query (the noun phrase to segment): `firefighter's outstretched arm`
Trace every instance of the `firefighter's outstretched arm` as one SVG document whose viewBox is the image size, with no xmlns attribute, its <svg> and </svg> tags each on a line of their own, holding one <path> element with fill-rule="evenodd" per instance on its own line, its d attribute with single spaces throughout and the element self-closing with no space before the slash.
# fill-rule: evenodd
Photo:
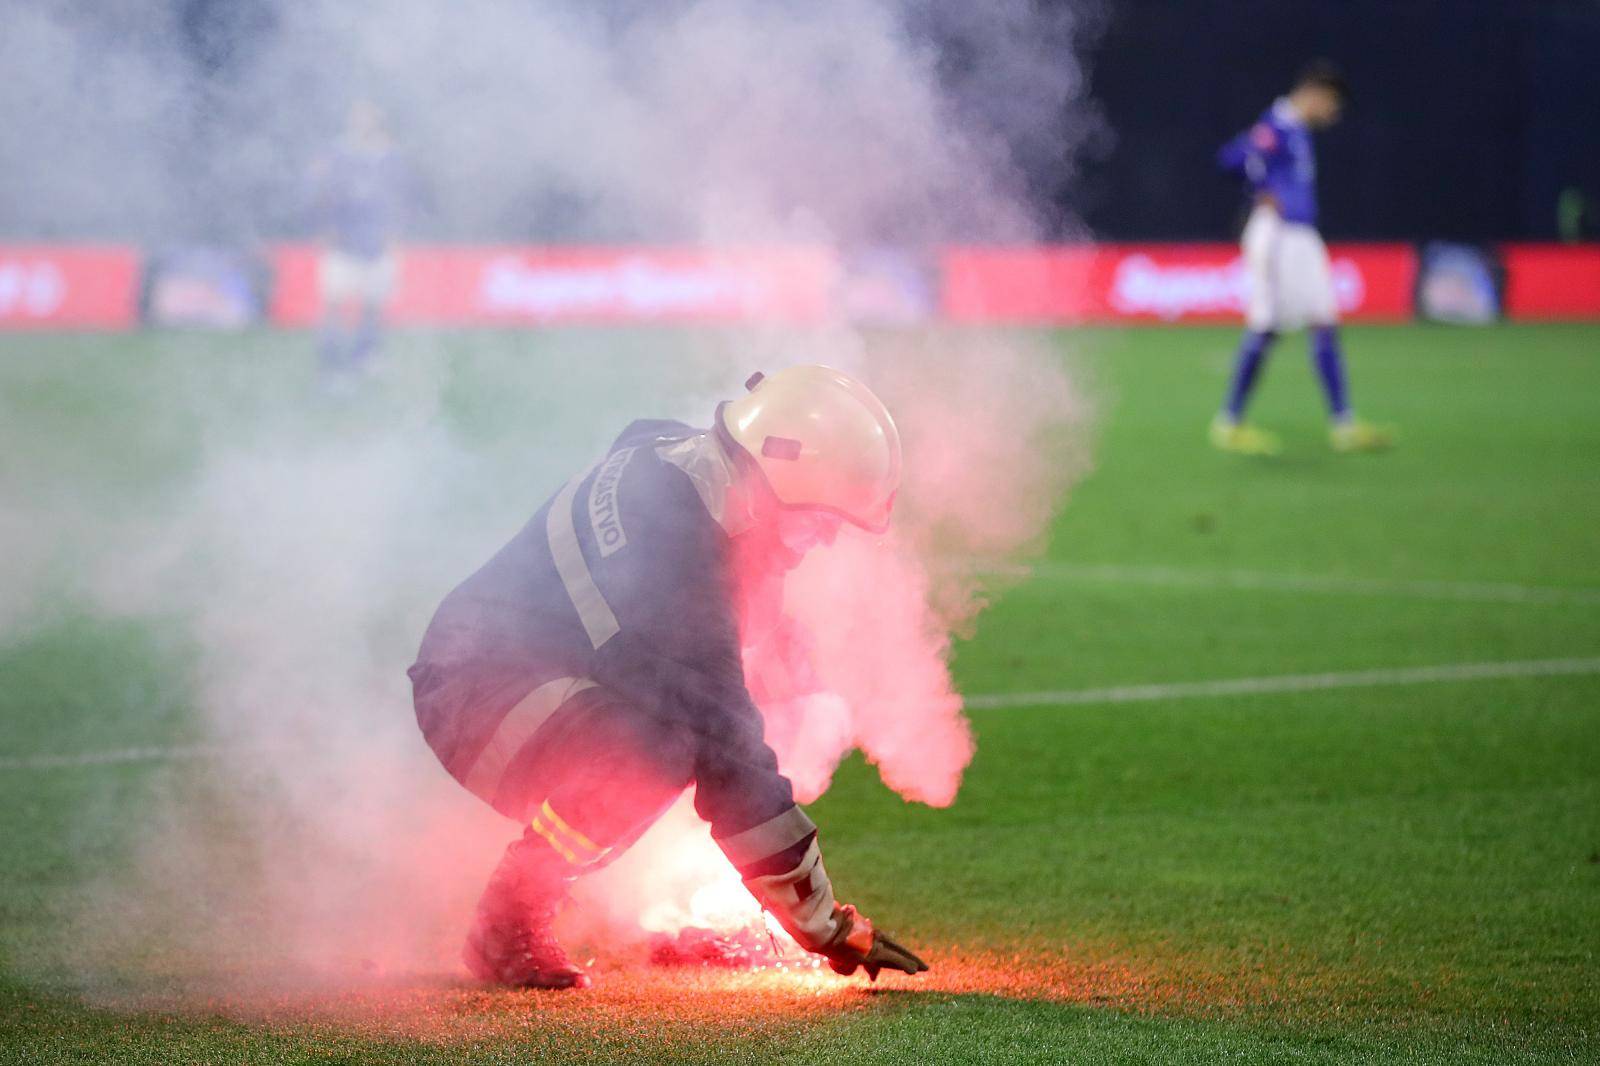
<svg viewBox="0 0 1600 1066">
<path fill-rule="evenodd" d="M 697 803 L 703 816 L 712 822 L 714 839 L 737 869 L 751 893 L 805 949 L 826 956 L 835 972 L 851 974 L 862 967 L 874 981 L 883 968 L 913 974 L 929 969 L 924 961 L 883 933 L 853 906 L 838 904 L 822 860 L 816 827 L 802 809 L 792 803 L 770 818 L 735 832 L 725 832 L 730 823 L 727 811 L 720 809 L 730 787 L 742 795 L 772 795 L 772 786 L 760 780 L 765 773 L 788 785 L 777 772 L 775 758 L 757 736 L 730 739 L 701 771 Z M 760 753 L 746 746 L 744 759 L 735 754 L 741 741 L 760 744 Z"/>
</svg>

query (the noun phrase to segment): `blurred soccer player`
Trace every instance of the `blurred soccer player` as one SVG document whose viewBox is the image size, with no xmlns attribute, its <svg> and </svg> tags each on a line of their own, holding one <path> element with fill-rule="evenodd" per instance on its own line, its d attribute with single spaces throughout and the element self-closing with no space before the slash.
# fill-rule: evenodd
<svg viewBox="0 0 1600 1066">
<path fill-rule="evenodd" d="M 1309 327 L 1313 360 L 1324 390 L 1332 423 L 1329 440 L 1337 451 L 1379 450 L 1391 444 L 1391 433 L 1356 419 L 1350 403 L 1337 327 L 1337 309 L 1327 249 L 1317 229 L 1316 169 L 1311 133 L 1337 123 L 1349 92 L 1341 71 L 1324 60 L 1307 66 L 1288 95 L 1278 99 L 1252 127 L 1223 146 L 1217 156 L 1221 167 L 1246 181 L 1253 205 L 1241 239 L 1250 285 L 1246 314 L 1247 325 L 1226 397 L 1209 430 L 1212 444 L 1226 451 L 1264 455 L 1277 454 L 1281 445 L 1275 435 L 1244 423 L 1244 410 L 1268 351 L 1281 332 Z"/>
<path fill-rule="evenodd" d="M 332 151 L 312 171 L 317 228 L 324 247 L 319 262 L 319 286 L 324 307 L 319 353 L 325 381 L 337 383 L 366 368 L 378 343 L 383 316 L 398 271 L 394 244 L 412 199 L 409 172 L 393 144 L 381 112 L 369 101 L 357 101 L 350 109 L 344 135 Z"/>
</svg>

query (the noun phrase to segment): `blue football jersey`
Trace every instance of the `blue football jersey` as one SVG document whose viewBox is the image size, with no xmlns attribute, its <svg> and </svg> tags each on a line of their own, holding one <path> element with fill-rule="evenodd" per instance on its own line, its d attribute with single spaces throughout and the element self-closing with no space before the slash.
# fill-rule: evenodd
<svg viewBox="0 0 1600 1066">
<path fill-rule="evenodd" d="M 314 196 L 317 224 L 338 250 L 362 257 L 376 257 L 399 235 L 414 200 L 411 176 L 400 156 L 392 150 L 365 150 L 342 144 L 320 163 L 314 178 Z"/>
<path fill-rule="evenodd" d="M 1238 175 L 1246 182 L 1252 197 L 1269 195 L 1277 202 L 1279 212 L 1286 221 L 1313 225 L 1317 223 L 1316 168 L 1311 132 L 1285 99 L 1278 99 L 1254 125 L 1222 146 L 1216 159 L 1224 170 Z"/>
</svg>

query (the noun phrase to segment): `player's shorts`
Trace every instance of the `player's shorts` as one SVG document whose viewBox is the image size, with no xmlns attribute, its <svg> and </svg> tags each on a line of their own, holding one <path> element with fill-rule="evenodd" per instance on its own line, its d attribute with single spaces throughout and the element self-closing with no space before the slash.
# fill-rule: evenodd
<svg viewBox="0 0 1600 1066">
<path fill-rule="evenodd" d="M 1249 286 L 1246 301 L 1247 327 L 1255 331 L 1289 331 L 1309 326 L 1336 325 L 1338 315 L 1329 258 L 1325 244 L 1315 228 L 1305 224 L 1285 222 L 1273 207 L 1261 204 L 1252 211 L 1241 239 Z"/>
<path fill-rule="evenodd" d="M 319 261 L 319 287 L 324 306 L 336 306 L 357 303 L 370 306 L 385 304 L 394 288 L 398 271 L 396 257 L 390 253 L 372 257 L 361 256 L 335 249 L 323 251 Z"/>
</svg>

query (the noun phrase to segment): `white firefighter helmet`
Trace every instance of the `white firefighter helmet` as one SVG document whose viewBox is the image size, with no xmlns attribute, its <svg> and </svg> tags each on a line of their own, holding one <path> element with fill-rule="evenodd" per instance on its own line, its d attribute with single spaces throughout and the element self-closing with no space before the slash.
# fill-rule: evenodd
<svg viewBox="0 0 1600 1066">
<path fill-rule="evenodd" d="M 721 406 L 718 412 L 725 432 L 753 459 L 782 506 L 829 511 L 873 533 L 886 530 L 901 475 L 902 455 L 898 429 L 884 405 L 865 385 L 837 369 L 819 365 L 804 365 L 752 377 L 747 395 Z"/>
</svg>

